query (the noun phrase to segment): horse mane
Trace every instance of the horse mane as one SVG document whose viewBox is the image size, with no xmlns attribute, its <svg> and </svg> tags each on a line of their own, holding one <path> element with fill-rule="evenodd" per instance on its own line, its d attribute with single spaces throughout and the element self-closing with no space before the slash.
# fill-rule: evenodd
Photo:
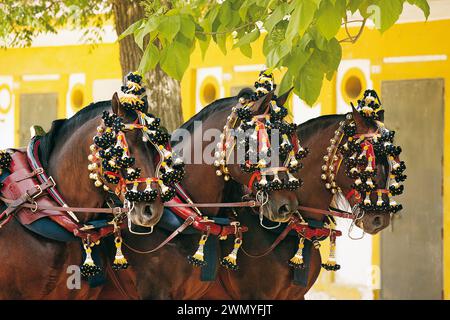
<svg viewBox="0 0 450 320">
<path fill-rule="evenodd" d="M 325 116 L 320 116 L 316 118 L 311 119 L 299 125 L 297 131 L 298 136 L 303 140 L 309 137 L 313 134 L 319 132 L 317 131 L 328 127 L 344 119 L 346 115 L 323 115 Z"/>
<path fill-rule="evenodd" d="M 237 96 L 229 97 L 216 100 L 210 104 L 201 109 L 198 113 L 193 116 L 180 127 L 189 131 L 192 132 L 194 123 L 196 121 L 202 121 L 217 111 L 221 110 L 225 108 L 230 108 L 236 104 L 240 97 L 249 97 L 253 94 L 253 90 L 249 88 L 243 88 Z"/>
<path fill-rule="evenodd" d="M 84 124 L 84 123 L 98 115 L 104 110 L 111 106 L 111 100 L 107 101 L 102 101 L 90 104 L 79 111 L 69 119 L 62 119 L 54 120 L 50 129 L 47 134 L 43 136 L 40 140 L 39 153 L 39 157 L 44 169 L 48 170 L 48 161 L 58 140 L 64 138 L 68 135 L 72 134 L 75 130 Z"/>
</svg>

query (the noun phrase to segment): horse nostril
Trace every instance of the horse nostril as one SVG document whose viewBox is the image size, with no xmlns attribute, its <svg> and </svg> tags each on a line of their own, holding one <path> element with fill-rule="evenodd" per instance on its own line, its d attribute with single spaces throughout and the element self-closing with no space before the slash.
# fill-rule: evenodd
<svg viewBox="0 0 450 320">
<path fill-rule="evenodd" d="M 152 212 L 151 207 L 150 205 L 146 205 L 145 208 L 145 213 L 149 215 L 150 217 L 152 216 Z"/>
<path fill-rule="evenodd" d="M 374 227 L 378 227 L 382 225 L 382 222 L 380 217 L 379 216 L 375 216 L 372 222 L 372 223 Z"/>
<path fill-rule="evenodd" d="M 281 215 L 286 215 L 290 213 L 289 206 L 286 204 L 283 205 L 279 207 L 281 208 L 278 209 L 278 213 Z"/>
</svg>

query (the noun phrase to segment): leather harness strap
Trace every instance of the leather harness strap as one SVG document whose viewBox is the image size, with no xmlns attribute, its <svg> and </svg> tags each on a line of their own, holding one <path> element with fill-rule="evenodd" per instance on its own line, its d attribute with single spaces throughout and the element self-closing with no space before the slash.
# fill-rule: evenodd
<svg viewBox="0 0 450 320">
<path fill-rule="evenodd" d="M 123 243 L 127 248 L 136 253 L 143 254 L 147 254 L 152 253 L 162 248 L 179 234 L 183 232 L 186 228 L 193 224 L 195 220 L 194 216 L 190 216 L 189 218 L 185 220 L 183 224 L 181 225 L 174 231 L 163 241 L 157 246 L 151 250 L 143 251 L 136 249 L 127 244 L 124 240 Z"/>
<path fill-rule="evenodd" d="M 268 249 L 262 253 L 257 255 L 255 255 L 248 253 L 242 246 L 241 250 L 248 256 L 252 258 L 261 258 L 271 253 L 286 237 L 293 228 L 294 222 L 294 220 L 290 220 L 287 227 L 283 230 L 283 232 L 279 235 Z"/>
<path fill-rule="evenodd" d="M 333 209 L 326 210 L 315 208 L 303 206 L 299 206 L 298 208 L 300 211 L 312 213 L 316 214 L 329 215 L 343 218 L 354 219 L 354 215 L 351 213 L 345 211 L 341 211 L 331 210 Z"/>
<path fill-rule="evenodd" d="M 224 203 L 174 203 L 172 202 L 164 203 L 165 208 L 166 207 L 186 207 L 213 208 L 217 207 L 218 208 L 242 207 L 256 207 L 262 205 L 258 202 L 253 200 L 251 201 L 236 202 Z"/>
</svg>

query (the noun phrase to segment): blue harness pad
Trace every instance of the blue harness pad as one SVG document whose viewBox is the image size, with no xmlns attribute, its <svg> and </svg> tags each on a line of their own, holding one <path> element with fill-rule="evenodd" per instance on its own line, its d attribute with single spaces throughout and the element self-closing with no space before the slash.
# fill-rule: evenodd
<svg viewBox="0 0 450 320">
<path fill-rule="evenodd" d="M 302 269 L 293 269 L 294 277 L 293 284 L 299 286 L 306 287 L 308 282 L 308 277 L 310 266 L 312 245 L 312 241 L 305 241 L 303 251 L 303 259 L 305 267 Z M 323 221 L 312 220 L 308 219 L 307 222 L 310 227 L 315 228 L 321 228 L 325 225 Z M 282 223 L 279 227 L 268 230 L 276 234 L 281 234 L 286 227 L 288 223 Z M 270 227 L 275 226 L 278 224 L 269 220 L 264 217 L 263 220 L 264 225 Z M 297 236 L 297 232 L 295 230 L 291 230 L 288 234 L 288 236 Z"/>
<path fill-rule="evenodd" d="M 206 264 L 205 266 L 201 267 L 201 281 L 208 282 L 215 281 L 217 275 L 218 267 L 218 243 L 219 241 L 217 237 L 209 236 L 204 246 L 204 256 Z M 158 225 L 160 227 L 167 231 L 172 232 L 176 229 L 183 224 L 184 220 L 179 217 L 175 214 L 168 208 L 164 208 L 164 212 L 162 217 Z M 212 220 L 217 224 L 224 225 L 228 225 L 231 221 L 227 218 L 215 217 L 207 217 Z M 190 226 L 181 233 L 188 235 L 198 234 L 197 230 L 191 226 Z"/>
</svg>

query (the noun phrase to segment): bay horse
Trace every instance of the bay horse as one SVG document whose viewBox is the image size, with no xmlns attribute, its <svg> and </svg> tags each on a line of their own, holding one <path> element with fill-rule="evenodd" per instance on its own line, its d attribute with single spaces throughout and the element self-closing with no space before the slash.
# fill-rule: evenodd
<svg viewBox="0 0 450 320">
<path fill-rule="evenodd" d="M 124 299 L 128 298 L 145 299 L 198 299 L 204 296 L 214 281 L 201 281 L 201 269 L 190 265 L 186 257 L 194 252 L 198 244 L 199 236 L 197 232 L 183 232 L 157 251 L 150 250 L 156 247 L 170 235 L 172 231 L 157 225 L 151 237 L 141 237 L 128 233 L 124 234 L 124 242 L 131 245 L 124 249 L 132 268 L 119 274 L 114 286 L 112 281 L 107 284 L 98 299 Z M 243 91 L 237 96 L 218 100 L 207 106 L 180 127 L 183 131 L 188 131 L 189 135 L 181 135 L 182 141 L 177 140 L 177 131 L 172 134 L 172 144 L 176 150 L 182 150 L 185 166 L 185 175 L 180 184 L 194 203 L 219 203 L 241 201 L 242 195 L 240 191 L 244 185 L 248 185 L 251 174 L 242 171 L 238 164 L 229 165 L 230 180 L 226 182 L 222 176 L 218 176 L 214 165 L 205 161 L 204 153 L 213 158 L 215 148 L 208 148 L 212 142 L 203 140 L 203 136 L 209 129 L 222 130 L 232 109 L 247 92 Z M 286 190 L 272 191 L 262 214 L 270 221 L 286 221 L 298 205 L 295 192 Z M 253 116 L 264 113 L 271 98 L 270 94 L 255 101 Z M 201 209 L 204 217 L 212 218 L 226 216 L 223 209 L 215 208 Z M 197 162 L 187 158 L 190 155 L 194 155 L 199 149 L 201 153 Z M 223 255 L 232 250 L 223 251 L 216 244 L 217 256 Z M 119 293 L 115 288 L 117 285 L 122 288 Z M 230 238 L 227 242 L 234 243 Z M 239 252 L 239 259 L 243 255 Z M 197 125 L 200 121 L 202 126 Z"/>
<path fill-rule="evenodd" d="M 245 236 L 244 254 L 241 258 L 241 272 L 231 272 L 227 270 L 220 270 L 219 278 L 203 298 L 208 299 L 284 299 L 301 300 L 314 284 L 321 270 L 322 261 L 319 249 L 311 245 L 308 262 L 300 284 L 294 284 L 294 271 L 287 263 L 297 248 L 299 240 L 296 236 L 287 236 L 275 247 L 270 247 L 276 243 L 282 229 L 277 233 L 260 228 L 258 221 L 249 209 L 241 209 L 238 215 L 239 221 L 249 227 L 249 231 Z M 329 141 L 336 136 L 336 132 L 345 120 L 352 117 L 356 124 L 357 132 L 369 136 L 375 133 L 379 128 L 375 121 L 369 121 L 362 117 L 360 113 L 354 109 L 350 115 L 334 115 L 318 117 L 298 126 L 297 133 L 304 146 L 310 149 L 310 155 L 303 161 L 304 167 L 300 174 L 304 182 L 302 189 L 297 191 L 298 200 L 302 207 L 322 210 L 322 214 L 313 211 L 298 209 L 302 217 L 308 221 L 328 221 L 323 213 L 328 211 L 335 194 L 324 185 L 324 156 L 329 152 L 330 144 L 338 144 L 338 141 Z M 386 206 L 383 210 L 374 211 L 366 210 L 362 216 L 355 217 L 354 223 L 369 234 L 375 234 L 386 228 L 390 224 L 391 213 Z M 383 186 L 387 183 L 390 170 L 387 157 L 381 157 L 376 160 L 376 169 L 377 175 L 373 179 L 376 184 Z M 334 179 L 335 184 L 344 195 L 349 195 L 354 188 L 354 181 L 347 176 L 343 169 L 338 169 Z M 357 203 L 354 195 L 349 198 L 349 206 L 354 208 Z M 372 194 L 370 199 L 374 202 L 381 200 Z M 383 115 L 381 111 L 379 120 L 383 121 Z M 387 200 L 384 193 L 383 200 Z"/>
<path fill-rule="evenodd" d="M 0 299 L 92 299 L 97 297 L 102 288 L 90 288 L 85 284 L 78 290 L 69 289 L 67 285 L 68 267 L 72 265 L 79 265 L 82 260 L 82 248 L 79 242 L 61 242 L 48 239 L 29 230 L 13 218 L 0 229 L 0 288 Z M 100 187 L 97 177 L 95 187 L 87 167 L 92 165 L 89 158 L 92 151 L 93 137 L 103 130 L 100 126 L 111 111 L 116 119 L 120 116 L 125 124 L 135 123 L 136 114 L 128 111 L 119 100 L 116 93 L 111 101 L 93 103 L 66 120 L 57 120 L 53 122 L 51 130 L 41 138 L 38 154 L 45 172 L 55 180 L 59 192 L 70 207 L 102 208 L 110 198 L 109 189 L 114 190 L 114 184 L 105 182 L 105 188 Z M 143 143 L 143 130 L 131 130 L 126 132 L 122 138 L 128 143 L 129 154 L 135 159 L 135 164 L 140 167 L 141 174 L 146 177 L 155 177 L 154 157 L 157 155 L 149 143 Z M 159 220 L 163 212 L 163 204 L 159 197 L 152 202 L 140 201 L 133 203 L 134 209 L 128 213 L 128 219 L 134 224 L 152 228 Z M 75 214 L 80 223 L 84 223 L 100 216 L 99 214 Z M 123 202 L 125 195 L 121 192 L 120 197 Z M 141 183 L 138 190 L 142 191 L 143 187 Z"/>
</svg>

